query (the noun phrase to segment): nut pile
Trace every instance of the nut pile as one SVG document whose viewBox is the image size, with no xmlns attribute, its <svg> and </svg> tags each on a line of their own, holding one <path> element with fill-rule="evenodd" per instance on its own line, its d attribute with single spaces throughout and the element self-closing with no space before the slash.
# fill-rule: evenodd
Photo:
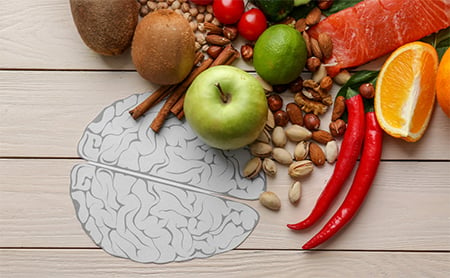
<svg viewBox="0 0 450 278">
<path fill-rule="evenodd" d="M 254 178 L 263 170 L 267 176 L 275 176 L 277 172 L 277 167 L 282 166 L 288 167 L 288 173 L 293 181 L 288 191 L 289 200 L 293 205 L 299 201 L 301 194 L 301 179 L 311 174 L 316 167 L 320 167 L 326 163 L 332 164 L 336 161 L 338 154 L 338 146 L 336 139 L 344 134 L 347 125 L 341 118 L 345 110 L 345 98 L 338 97 L 334 104 L 330 92 L 334 81 L 326 75 L 319 80 L 309 79 L 304 80 L 300 77 L 286 87 L 275 88 L 263 82 L 263 87 L 267 90 L 268 118 L 264 129 L 255 142 L 248 146 L 254 157 L 244 166 L 243 175 L 249 178 Z M 272 204 L 279 199 L 274 192 L 270 194 L 261 194 L 260 199 L 261 204 L 270 209 L 274 209 Z M 326 112 L 329 107 L 333 108 L 329 131 L 322 128 L 320 117 Z M 294 102 L 285 103 L 279 93 L 286 89 L 294 94 Z M 289 151 L 289 142 L 294 145 L 293 150 Z"/>
<path fill-rule="evenodd" d="M 160 9 L 171 9 L 185 17 L 188 21 L 196 37 L 196 49 L 206 52 L 209 47 L 207 39 L 207 31 L 211 32 L 212 26 L 218 27 L 218 29 L 214 28 L 214 30 L 221 30 L 221 23 L 214 17 L 212 5 L 197 5 L 187 0 L 137 0 L 140 5 L 140 16 L 143 17 L 155 10 Z M 236 35 L 237 37 L 237 30 Z"/>
</svg>

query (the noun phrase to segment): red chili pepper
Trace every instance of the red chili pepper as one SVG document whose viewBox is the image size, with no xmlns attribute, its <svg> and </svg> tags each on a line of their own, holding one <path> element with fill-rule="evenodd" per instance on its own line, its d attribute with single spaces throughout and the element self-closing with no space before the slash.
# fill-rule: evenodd
<svg viewBox="0 0 450 278">
<path fill-rule="evenodd" d="M 365 119 L 364 118 L 364 107 L 362 99 L 358 93 L 346 99 L 346 107 L 348 114 L 348 125 L 341 145 L 341 149 L 332 175 L 326 186 L 319 197 L 310 215 L 304 220 L 295 224 L 288 224 L 287 227 L 294 230 L 304 229 L 309 227 L 322 217 L 340 191 L 343 185 L 352 172 L 361 150 L 364 136 Z"/>
<path fill-rule="evenodd" d="M 366 196 L 371 186 L 377 171 L 382 151 L 382 143 L 383 133 L 378 123 L 374 111 L 366 113 L 366 127 L 363 150 L 362 153 L 361 160 L 349 191 L 344 201 L 335 214 L 315 236 L 302 246 L 303 249 L 311 249 L 323 243 L 334 235 L 351 220 L 358 210 Z"/>
</svg>

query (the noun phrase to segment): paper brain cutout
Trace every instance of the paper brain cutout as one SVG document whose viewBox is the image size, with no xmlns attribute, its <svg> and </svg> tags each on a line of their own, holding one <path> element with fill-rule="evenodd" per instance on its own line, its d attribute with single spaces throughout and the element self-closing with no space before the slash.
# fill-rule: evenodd
<svg viewBox="0 0 450 278">
<path fill-rule="evenodd" d="M 199 139 L 185 122 L 173 117 L 169 118 L 159 133 L 154 133 L 149 127 L 161 105 L 152 109 L 137 121 L 132 118 L 128 112 L 147 97 L 149 93 L 132 96 L 114 103 L 102 111 L 87 127 L 83 134 L 78 147 L 79 155 L 88 162 L 74 166 L 71 173 L 71 195 L 78 218 L 85 231 L 97 245 L 112 255 L 146 263 L 163 263 L 208 257 L 234 249 L 244 241 L 258 223 L 259 215 L 253 208 L 226 198 L 231 197 L 250 200 L 257 199 L 266 186 L 266 181 L 263 173 L 251 180 L 245 178 L 241 175 L 243 164 L 250 159 L 251 155 L 247 149 L 223 151 L 209 147 Z"/>
</svg>

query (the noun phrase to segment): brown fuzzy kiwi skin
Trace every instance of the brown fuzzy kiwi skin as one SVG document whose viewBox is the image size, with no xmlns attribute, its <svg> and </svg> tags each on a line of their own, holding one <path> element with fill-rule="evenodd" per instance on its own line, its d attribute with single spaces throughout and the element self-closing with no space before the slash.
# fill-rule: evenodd
<svg viewBox="0 0 450 278">
<path fill-rule="evenodd" d="M 134 33 L 136 27 L 139 19 L 139 5 L 136 0 L 70 0 L 72 16 L 76 27 L 84 43 L 91 49 L 99 54 L 107 56 L 115 56 L 121 54 L 130 47 Z"/>
<path fill-rule="evenodd" d="M 182 81 L 189 73 L 193 66 L 195 55 L 195 36 L 187 20 L 182 16 L 177 13 L 167 9 L 161 9 L 153 12 L 144 17 L 139 23 L 136 29 L 131 48 L 131 54 L 133 62 L 139 74 L 145 79 L 155 84 L 164 85 L 176 84 Z"/>
</svg>

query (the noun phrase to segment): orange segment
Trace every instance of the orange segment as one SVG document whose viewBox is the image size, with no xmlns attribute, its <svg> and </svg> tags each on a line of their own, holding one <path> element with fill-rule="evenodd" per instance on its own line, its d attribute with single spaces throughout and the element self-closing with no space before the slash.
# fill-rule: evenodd
<svg viewBox="0 0 450 278">
<path fill-rule="evenodd" d="M 450 118 L 450 48 L 448 48 L 444 54 L 441 60 L 439 65 L 438 70 L 436 81 L 436 88 L 437 100 L 440 106 L 447 116 Z"/>
<path fill-rule="evenodd" d="M 433 110 L 435 99 L 436 78 L 438 63 L 438 58 L 436 50 L 430 45 L 422 42 L 411 42 L 395 50 L 382 66 L 376 85 L 376 92 L 374 101 L 375 111 L 378 122 L 385 132 L 394 137 L 403 139 L 407 141 L 414 142 L 420 139 L 423 135 L 428 125 L 429 120 Z"/>
</svg>

